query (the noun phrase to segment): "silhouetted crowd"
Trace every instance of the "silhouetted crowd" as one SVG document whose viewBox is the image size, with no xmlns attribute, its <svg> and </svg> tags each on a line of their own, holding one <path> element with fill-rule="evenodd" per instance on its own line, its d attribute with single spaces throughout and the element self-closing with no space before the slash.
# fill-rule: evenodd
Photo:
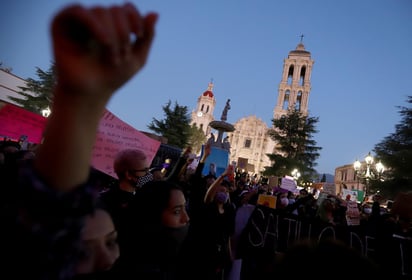
<svg viewBox="0 0 412 280">
<path fill-rule="evenodd" d="M 193 154 L 190 147 L 186 148 L 171 169 L 152 166 L 144 151 L 133 149 L 120 149 L 113 159 L 113 169 L 117 178 L 110 179 L 90 165 L 99 122 L 107 104 L 117 90 L 133 77 L 145 66 L 153 42 L 158 14 L 151 12 L 142 15 L 132 3 L 126 3 L 107 7 L 99 6 L 87 7 L 75 4 L 64 7 L 53 17 L 50 28 L 57 81 L 54 86 L 51 113 L 47 120 L 42 143 L 33 147 L 10 141 L 3 141 L 0 154 L 2 187 L 1 208 L 2 271 L 6 277 L 14 279 L 70 280 L 81 279 L 159 279 L 163 280 L 186 279 L 243 279 L 265 279 L 306 277 L 320 279 L 355 277 L 388 277 L 392 279 L 412 279 L 411 250 L 412 193 L 400 193 L 389 211 L 383 212 L 379 204 L 367 205 L 356 206 L 360 214 L 355 218 L 350 202 L 334 194 L 325 194 L 317 198 L 306 190 L 293 191 L 254 180 L 245 173 L 238 173 L 231 164 L 219 175 L 213 172 L 203 173 L 206 160 L 213 151 L 210 144 L 205 144 L 198 165 L 193 169 Z"/>
</svg>

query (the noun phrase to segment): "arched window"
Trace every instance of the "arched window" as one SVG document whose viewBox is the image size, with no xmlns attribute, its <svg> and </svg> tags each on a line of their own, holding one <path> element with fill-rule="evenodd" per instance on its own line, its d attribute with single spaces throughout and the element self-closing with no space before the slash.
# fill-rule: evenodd
<svg viewBox="0 0 412 280">
<path fill-rule="evenodd" d="M 244 147 L 246 148 L 250 148 L 251 146 L 251 139 L 246 139 L 245 142 Z"/>
<path fill-rule="evenodd" d="M 302 93 L 302 91 L 299 91 L 297 95 L 295 106 L 295 110 L 300 111 L 301 109 Z"/>
<path fill-rule="evenodd" d="M 294 67 L 295 66 L 291 65 L 288 72 L 287 83 L 289 85 L 291 85 L 293 80 L 293 77 Z"/>
<path fill-rule="evenodd" d="M 299 79 L 299 85 L 302 86 L 304 85 L 305 76 L 306 74 L 306 66 L 302 66 Z"/>
<path fill-rule="evenodd" d="M 284 97 L 282 109 L 284 110 L 288 110 L 289 103 L 290 91 L 291 90 L 286 90 Z"/>
</svg>

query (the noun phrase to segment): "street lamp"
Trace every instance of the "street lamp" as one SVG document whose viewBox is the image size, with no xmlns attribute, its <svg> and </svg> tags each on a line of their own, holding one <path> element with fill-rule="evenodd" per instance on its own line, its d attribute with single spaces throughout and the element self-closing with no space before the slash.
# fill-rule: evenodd
<svg viewBox="0 0 412 280">
<path fill-rule="evenodd" d="M 295 181 L 297 181 L 300 177 L 301 175 L 299 171 L 295 168 L 291 173 L 291 174 Z"/>
<path fill-rule="evenodd" d="M 313 182 L 309 181 L 304 181 L 302 184 L 303 188 L 307 190 L 312 191 L 312 188 Z"/>
<path fill-rule="evenodd" d="M 51 111 L 49 107 L 46 108 L 41 111 L 43 117 L 47 117 L 45 118 L 49 117 L 50 113 L 51 115 Z"/>
<path fill-rule="evenodd" d="M 365 195 L 365 197 L 367 197 L 369 190 L 369 186 L 370 180 L 379 179 L 380 179 L 381 176 L 385 169 L 384 165 L 379 161 L 379 162 L 374 165 L 373 166 L 374 160 L 374 159 L 370 152 L 369 152 L 367 156 L 365 157 L 364 162 L 364 166 L 362 166 L 362 162 L 358 160 L 355 161 L 353 165 L 355 172 L 356 177 L 357 175 L 358 181 L 358 187 L 359 185 L 359 178 L 365 179 L 366 184 L 366 188 L 364 189 Z"/>
</svg>

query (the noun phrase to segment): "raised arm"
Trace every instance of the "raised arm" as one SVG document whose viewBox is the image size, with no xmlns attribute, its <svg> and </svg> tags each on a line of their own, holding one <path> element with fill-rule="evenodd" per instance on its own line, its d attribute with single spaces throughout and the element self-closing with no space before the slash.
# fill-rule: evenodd
<svg viewBox="0 0 412 280">
<path fill-rule="evenodd" d="M 202 177 L 202 173 L 205 163 L 207 159 L 211 153 L 211 145 L 210 143 L 206 143 L 204 147 L 204 151 L 201 158 L 200 159 L 195 171 L 195 174 L 194 174 L 197 178 L 201 178 Z"/>
<path fill-rule="evenodd" d="M 225 177 L 233 173 L 234 171 L 233 165 L 228 165 L 228 166 L 225 170 L 210 186 L 205 195 L 204 199 L 204 203 L 206 203 L 207 204 L 212 202 L 214 198 L 218 188 Z"/>
<path fill-rule="evenodd" d="M 132 4 L 125 4 L 121 6 L 85 8 L 79 5 L 70 6 L 64 9 L 54 17 L 51 28 L 57 83 L 54 89 L 54 95 L 51 114 L 45 131 L 43 144 L 39 148 L 34 165 L 35 169 L 47 184 L 60 191 L 69 191 L 87 180 L 89 174 L 90 160 L 98 124 L 107 103 L 114 93 L 140 70 L 145 65 L 154 36 L 154 31 L 157 15 L 152 12 L 142 17 L 138 11 Z"/>
</svg>

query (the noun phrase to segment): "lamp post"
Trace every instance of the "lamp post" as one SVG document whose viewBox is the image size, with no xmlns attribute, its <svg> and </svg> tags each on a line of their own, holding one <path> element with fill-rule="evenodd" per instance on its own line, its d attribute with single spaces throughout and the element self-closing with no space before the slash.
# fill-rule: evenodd
<svg viewBox="0 0 412 280">
<path fill-rule="evenodd" d="M 299 171 L 295 168 L 291 173 L 292 176 L 296 182 L 297 182 L 301 175 Z"/>
<path fill-rule="evenodd" d="M 380 161 L 375 164 L 372 163 L 374 163 L 374 159 L 370 152 L 367 155 L 364 160 L 364 164 L 358 160 L 355 161 L 353 165 L 355 172 L 356 177 L 357 175 L 358 181 L 358 189 L 359 187 L 359 178 L 361 178 L 365 179 L 365 182 L 364 197 L 368 197 L 370 179 L 371 180 L 376 179 L 380 179 L 381 176 L 385 169 L 384 165 L 380 162 Z"/>
</svg>

